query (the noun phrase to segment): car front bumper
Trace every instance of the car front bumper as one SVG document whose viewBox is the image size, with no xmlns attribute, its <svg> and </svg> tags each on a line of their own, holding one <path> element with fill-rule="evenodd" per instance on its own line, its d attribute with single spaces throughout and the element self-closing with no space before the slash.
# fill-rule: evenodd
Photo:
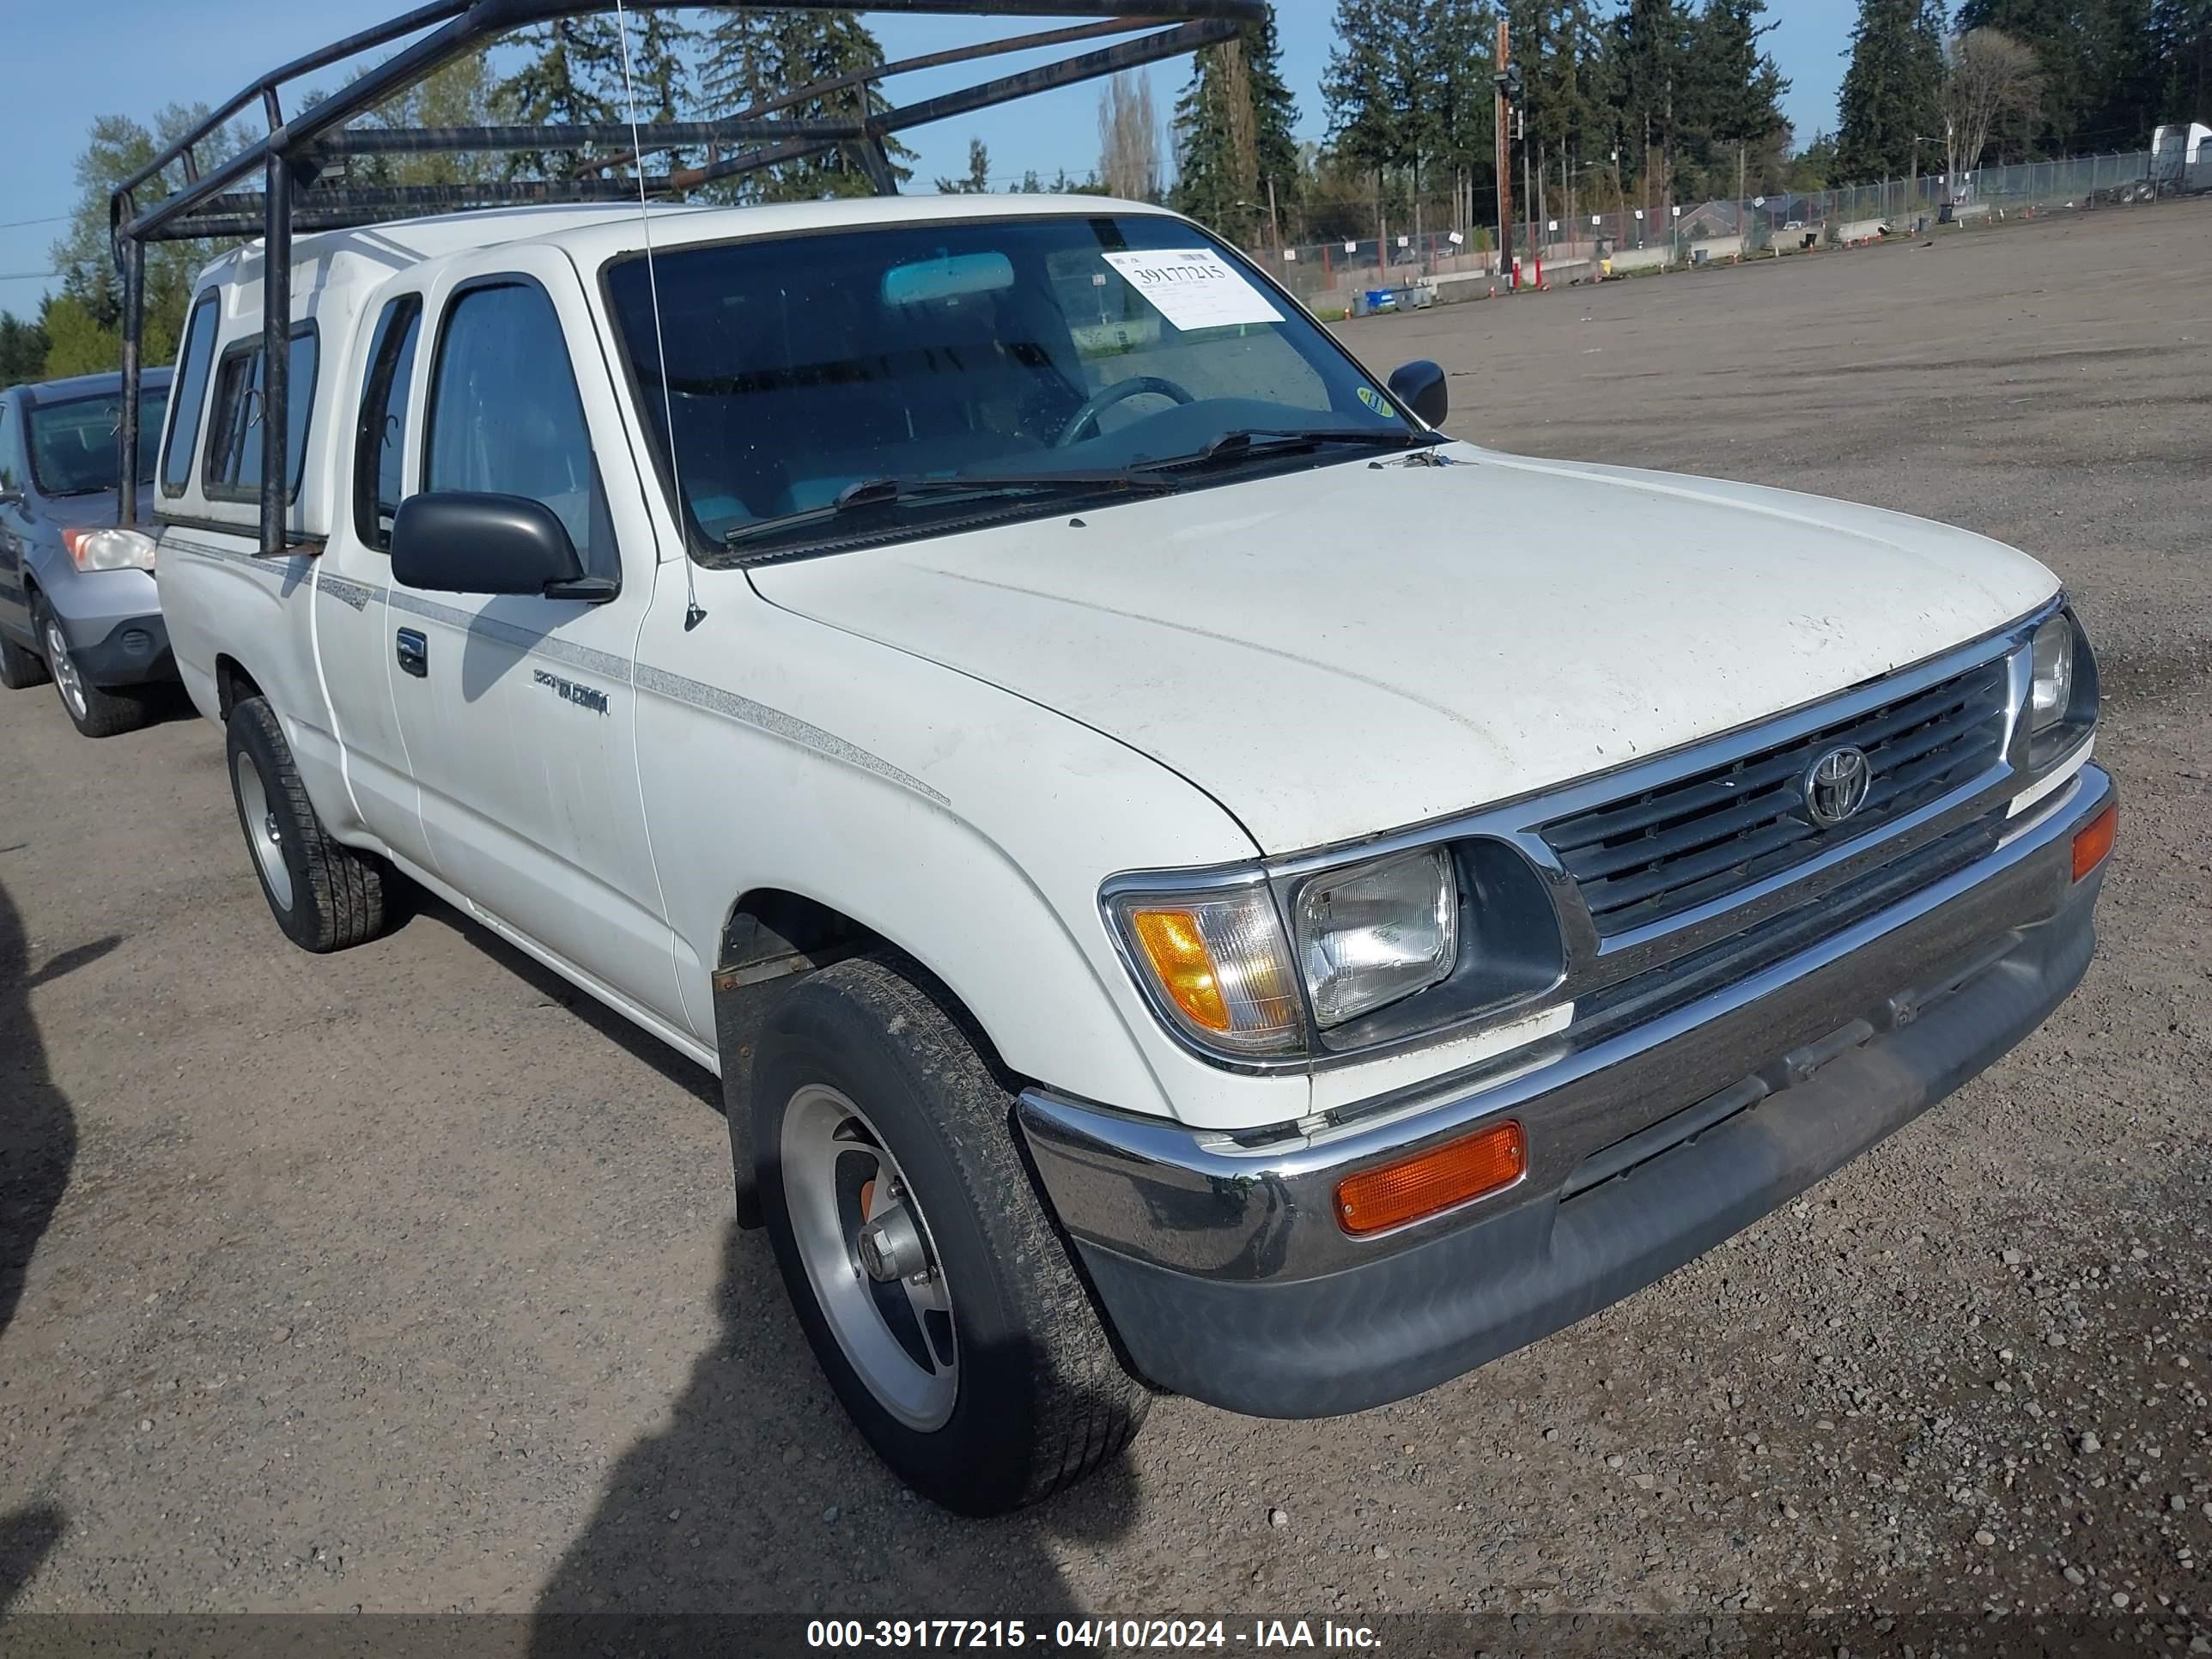
<svg viewBox="0 0 2212 1659">
<path fill-rule="evenodd" d="M 1522 1068 L 1305 1138 L 1260 1147 L 1027 1091 L 1018 1114 L 1039 1176 L 1132 1365 L 1156 1385 L 1247 1414 L 1308 1418 L 1359 1410 L 1419 1392 L 1556 1331 L 1661 1277 L 1803 1191 L 1976 1076 L 2037 1027 L 2081 980 L 2094 950 L 2094 910 L 2103 870 L 2075 878 L 2073 838 L 2116 800 L 2112 780 L 2094 764 L 2024 814 L 1987 855 L 1832 936 L 1674 1011 L 1583 1048 L 1546 1048 Z M 1530 1170 L 1516 1187 L 1371 1240 L 1349 1238 L 1334 1219 L 1334 1189 L 1343 1177 L 1510 1119 L 1525 1127 Z"/>
<path fill-rule="evenodd" d="M 179 678 L 164 619 L 159 613 L 118 621 L 105 635 L 88 645 L 76 643 L 71 649 L 81 674 L 92 684 L 104 687 L 133 686 L 156 681 L 173 681 Z"/>
</svg>

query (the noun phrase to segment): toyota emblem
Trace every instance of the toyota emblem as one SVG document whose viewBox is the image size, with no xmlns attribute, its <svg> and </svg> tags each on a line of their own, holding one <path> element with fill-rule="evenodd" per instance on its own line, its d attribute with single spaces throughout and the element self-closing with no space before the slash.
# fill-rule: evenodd
<svg viewBox="0 0 2212 1659">
<path fill-rule="evenodd" d="M 1816 824 L 1826 829 L 1839 824 L 1856 813 L 1866 801 L 1871 785 L 1871 765 L 1864 751 L 1854 746 L 1842 746 L 1822 754 L 1805 773 L 1802 787 L 1808 812 Z"/>
</svg>

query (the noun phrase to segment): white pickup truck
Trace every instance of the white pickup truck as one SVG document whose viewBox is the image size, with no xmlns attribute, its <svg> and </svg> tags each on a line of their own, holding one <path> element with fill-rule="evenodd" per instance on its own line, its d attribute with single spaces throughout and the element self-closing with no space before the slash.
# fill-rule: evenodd
<svg viewBox="0 0 2212 1659">
<path fill-rule="evenodd" d="M 242 830 L 280 927 L 311 951 L 374 938 L 398 878 L 441 896 L 724 1079 L 741 1221 L 765 1228 L 819 1362 L 864 1434 L 920 1492 L 969 1513 L 1033 1501 L 1115 1455 L 1159 1389 L 1262 1416 L 1342 1413 L 1419 1392 L 1579 1319 L 1723 1239 L 1909 1121 L 2032 1031 L 2085 972 L 2115 793 L 2091 755 L 2095 663 L 2051 573 L 2014 550 L 1899 514 L 1724 483 L 1510 457 L 1445 439 L 1443 372 L 1415 363 L 1381 383 L 1264 273 L 1191 222 L 1131 202 L 957 197 L 732 210 L 519 209 L 301 237 L 291 277 L 289 544 L 267 557 L 257 536 L 262 268 L 252 246 L 209 269 L 189 317 L 160 463 L 160 593 L 184 679 L 227 738 Z"/>
</svg>

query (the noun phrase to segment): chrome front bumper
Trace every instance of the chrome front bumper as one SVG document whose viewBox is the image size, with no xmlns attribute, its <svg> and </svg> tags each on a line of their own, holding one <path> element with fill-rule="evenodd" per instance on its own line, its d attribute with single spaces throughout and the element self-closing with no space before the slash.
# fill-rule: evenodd
<svg viewBox="0 0 2212 1659">
<path fill-rule="evenodd" d="M 1159 1385 L 1256 1415 L 1306 1416 L 1358 1409 L 1417 1392 L 1583 1317 L 1707 1249 L 1813 1183 L 1979 1073 L 2040 1023 L 2087 970 L 2100 875 L 2074 879 L 2072 837 L 2115 798 L 2110 777 L 2086 764 L 2074 781 L 2021 817 L 1987 854 L 1808 946 L 1672 1010 L 1592 1042 L 1542 1045 L 1518 1067 L 1299 1139 L 1255 1147 L 1028 1091 L 1018 1114 L 1042 1182 L 1136 1369 Z M 1346 1174 L 1413 1154 L 1510 1116 L 1526 1127 L 1530 1169 L 1515 1188 L 1378 1237 L 1354 1240 L 1336 1224 L 1333 1193 Z"/>
</svg>

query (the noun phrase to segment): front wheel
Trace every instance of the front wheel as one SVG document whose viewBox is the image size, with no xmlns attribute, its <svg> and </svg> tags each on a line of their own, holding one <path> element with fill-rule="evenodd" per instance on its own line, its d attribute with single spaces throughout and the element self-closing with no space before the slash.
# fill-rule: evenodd
<svg viewBox="0 0 2212 1659">
<path fill-rule="evenodd" d="M 90 738 L 102 738 L 136 730 L 147 724 L 149 712 L 143 697 L 133 693 L 106 690 L 86 678 L 75 659 L 58 619 L 40 598 L 33 611 L 46 666 L 52 678 L 62 706 L 79 733 Z"/>
<path fill-rule="evenodd" d="M 797 988 L 773 1012 L 759 1044 L 751 1087 L 763 1216 L 789 1295 L 818 1361 L 853 1420 L 885 1462 L 925 1498 L 963 1515 L 994 1515 L 1037 1501 L 1091 1474 L 1130 1443 L 1150 1400 L 1120 1364 L 1018 1154 L 1009 1096 L 957 1021 L 902 960 L 872 955 L 834 965 Z"/>
</svg>

